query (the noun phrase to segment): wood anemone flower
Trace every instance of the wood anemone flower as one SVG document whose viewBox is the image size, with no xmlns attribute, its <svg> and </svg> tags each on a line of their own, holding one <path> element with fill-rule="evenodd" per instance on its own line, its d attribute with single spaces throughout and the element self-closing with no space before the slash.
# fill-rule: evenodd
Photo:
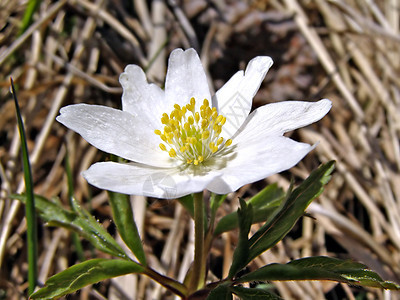
<svg viewBox="0 0 400 300">
<path fill-rule="evenodd" d="M 250 61 L 245 71 L 238 71 L 215 95 L 211 96 L 205 72 L 195 49 L 175 49 L 170 55 L 164 90 L 154 84 L 148 84 L 143 70 L 135 65 L 128 65 L 120 77 L 120 82 L 123 88 L 122 103 L 122 110 L 96 105 L 77 104 L 63 107 L 56 120 L 78 133 L 91 144 L 101 150 L 124 158 L 128 163 L 104 162 L 95 163 L 83 173 L 84 178 L 91 184 L 99 188 L 127 194 L 141 195 L 160 198 L 177 198 L 188 194 L 200 192 L 205 189 L 218 194 L 224 194 L 237 190 L 243 185 L 257 181 L 276 173 L 289 169 L 297 163 L 316 146 L 298 142 L 282 135 L 284 133 L 310 124 L 319 120 L 327 114 L 331 107 L 331 101 L 324 99 L 317 102 L 287 101 L 264 105 L 250 113 L 252 101 L 272 63 L 272 58 L 264 56 L 256 57 Z"/>
</svg>

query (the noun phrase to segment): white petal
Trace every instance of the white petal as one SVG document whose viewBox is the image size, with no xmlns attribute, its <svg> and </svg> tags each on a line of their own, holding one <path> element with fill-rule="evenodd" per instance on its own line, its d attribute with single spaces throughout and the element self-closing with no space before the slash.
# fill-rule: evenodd
<svg viewBox="0 0 400 300">
<path fill-rule="evenodd" d="M 248 117 L 243 125 L 235 135 L 234 140 L 237 144 L 243 142 L 247 143 L 254 138 L 259 138 L 259 132 L 263 132 L 264 136 L 282 135 L 284 133 L 310 124 L 319 120 L 328 113 L 332 105 L 331 101 L 327 99 L 324 99 L 317 102 L 295 101 L 287 101 L 269 104 L 258 108 Z"/>
<path fill-rule="evenodd" d="M 175 168 L 158 168 L 134 163 L 128 164 L 123 164 L 111 162 L 102 162 L 93 165 L 86 171 L 82 174 L 89 183 L 99 188 L 126 194 L 141 195 L 151 197 L 171 199 L 177 198 L 189 194 L 203 191 L 209 182 L 221 175 L 214 173 L 213 175 L 207 174 L 203 176 L 189 176 Z"/>
<path fill-rule="evenodd" d="M 181 49 L 176 49 L 170 54 L 165 86 L 166 100 L 169 104 L 172 110 L 175 103 L 181 106 L 189 103 L 191 97 L 194 97 L 199 107 L 205 98 L 211 101 L 211 97 L 207 80 L 204 70 L 199 57 L 194 49 L 189 49 L 185 51 Z"/>
<path fill-rule="evenodd" d="M 301 159 L 315 147 L 304 143 L 300 143 L 283 136 L 262 138 L 247 144 L 242 144 L 234 146 L 234 154 L 231 159 L 226 161 L 226 166 L 221 170 L 224 174 L 210 183 L 207 187 L 209 191 L 219 194 L 225 194 L 237 190 L 243 185 L 257 181 L 290 168 L 297 164 Z"/>
<path fill-rule="evenodd" d="M 213 106 L 217 107 L 219 113 L 226 117 L 227 119 L 221 135 L 225 138 L 230 138 L 241 126 L 249 114 L 252 106 L 253 97 L 257 92 L 267 72 L 273 63 L 271 57 L 261 56 L 251 60 L 247 66 L 245 72 L 241 71 L 237 72 L 221 89 L 219 89 L 213 98 Z"/>
<path fill-rule="evenodd" d="M 128 65 L 120 76 L 119 80 L 123 88 L 122 103 L 122 107 L 123 111 L 126 111 L 135 116 L 140 115 L 153 125 L 154 129 L 161 129 L 161 120 L 162 113 L 173 109 L 166 105 L 164 92 L 161 88 L 154 84 L 150 84 L 147 82 L 145 74 L 139 66 L 133 65 Z"/>
<path fill-rule="evenodd" d="M 154 128 L 148 123 L 126 112 L 104 106 L 79 104 L 64 107 L 60 110 L 61 114 L 57 118 L 58 121 L 81 135 L 84 139 L 97 148 L 103 151 L 108 152 L 129 160 L 156 166 L 171 166 L 171 162 L 167 153 L 162 151 L 158 146 L 161 140 L 154 132 Z"/>
</svg>

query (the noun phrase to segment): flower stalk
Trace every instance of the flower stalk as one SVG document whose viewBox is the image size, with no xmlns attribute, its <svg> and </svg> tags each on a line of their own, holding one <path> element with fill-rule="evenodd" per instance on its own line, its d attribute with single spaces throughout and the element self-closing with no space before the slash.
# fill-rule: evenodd
<svg viewBox="0 0 400 300">
<path fill-rule="evenodd" d="M 195 244 L 193 270 L 193 276 L 190 283 L 189 290 L 193 292 L 200 289 L 204 286 L 205 282 L 206 265 L 204 249 L 204 204 L 203 193 L 199 192 L 194 194 L 194 211 L 195 233 Z"/>
</svg>

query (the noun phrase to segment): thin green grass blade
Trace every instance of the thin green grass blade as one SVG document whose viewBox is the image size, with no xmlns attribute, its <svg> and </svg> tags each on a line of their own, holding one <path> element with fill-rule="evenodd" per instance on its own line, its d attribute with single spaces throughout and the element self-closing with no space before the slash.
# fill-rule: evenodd
<svg viewBox="0 0 400 300">
<path fill-rule="evenodd" d="M 21 27 L 20 29 L 19 36 L 23 34 L 30 25 L 32 22 L 33 16 L 38 7 L 39 7 L 41 0 L 29 0 L 26 8 L 24 14 L 22 21 Z"/>
<path fill-rule="evenodd" d="M 156 51 L 152 57 L 151 57 L 149 62 L 148 63 L 144 68 L 145 74 L 149 70 L 161 53 L 161 52 L 167 45 L 169 41 L 169 38 L 166 38 L 164 41 Z"/>
<path fill-rule="evenodd" d="M 10 78 L 12 94 L 15 102 L 19 133 L 20 133 L 21 147 L 23 167 L 26 193 L 26 202 L 25 206 L 27 225 L 27 241 L 28 263 L 28 295 L 31 295 L 34 291 L 36 285 L 37 279 L 37 225 L 35 207 L 35 200 L 33 190 L 33 186 L 32 175 L 28 152 L 25 131 L 23 122 L 20 111 L 14 84 L 12 78 Z"/>
</svg>

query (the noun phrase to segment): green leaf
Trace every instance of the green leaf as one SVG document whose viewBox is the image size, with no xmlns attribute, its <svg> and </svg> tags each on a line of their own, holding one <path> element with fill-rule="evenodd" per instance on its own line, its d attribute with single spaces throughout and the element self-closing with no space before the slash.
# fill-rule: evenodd
<svg viewBox="0 0 400 300">
<path fill-rule="evenodd" d="M 277 209 L 285 197 L 283 190 L 276 185 L 276 184 L 269 185 L 249 200 L 246 202 L 253 205 L 253 224 L 263 222 L 269 219 Z M 214 232 L 214 236 L 218 236 L 224 232 L 232 230 L 238 227 L 238 221 L 237 214 L 238 213 L 234 212 L 223 217 L 218 223 L 216 227 Z"/>
<path fill-rule="evenodd" d="M 227 195 L 221 194 L 223 195 L 212 193 L 210 199 L 210 204 L 211 210 L 214 214 L 215 213 L 217 209 L 218 209 L 225 199 L 226 199 Z"/>
<path fill-rule="evenodd" d="M 69 148 L 65 147 L 66 151 L 64 161 L 64 165 L 67 178 L 68 192 L 68 197 L 70 206 L 74 211 L 78 211 L 80 206 L 74 207 L 78 204 L 76 200 L 75 202 L 74 196 L 74 193 L 73 178 L 71 166 L 69 160 L 69 156 L 68 149 Z M 75 231 L 71 234 L 71 238 L 75 248 L 79 261 L 85 261 L 85 257 L 83 247 L 78 235 Z"/>
<path fill-rule="evenodd" d="M 279 206 L 281 202 L 285 197 L 285 194 L 282 188 L 279 188 L 277 183 L 274 183 L 267 186 L 262 190 L 250 199 L 248 202 L 252 204 L 254 208 L 271 207 Z"/>
<path fill-rule="evenodd" d="M 221 195 L 213 193 L 211 193 L 210 202 L 211 214 L 210 221 L 211 219 L 210 223 L 213 224 L 213 222 L 214 222 L 217 210 L 223 202 L 226 199 L 227 195 Z"/>
<path fill-rule="evenodd" d="M 102 251 L 117 257 L 128 259 L 128 258 L 124 251 L 105 229 L 85 210 L 78 205 L 73 206 L 79 211 L 69 211 L 39 195 L 35 195 L 35 202 L 36 208 L 43 220 L 49 224 L 47 225 L 54 226 L 63 227 L 78 233 L 81 236 L 90 241 L 93 246 Z M 25 203 L 26 199 L 26 195 L 12 195 L 12 197 Z"/>
<path fill-rule="evenodd" d="M 72 293 L 88 285 L 93 284 L 106 279 L 132 273 L 139 273 L 143 272 L 143 267 L 134 262 L 114 259 L 113 260 L 103 259 L 94 259 L 73 266 L 55 275 L 48 279 L 43 288 L 31 295 L 31 299 L 51 299 Z"/>
<path fill-rule="evenodd" d="M 382 288 L 395 290 L 399 290 L 400 286 L 395 283 L 388 281 L 383 281 L 379 275 L 372 271 L 367 269 L 366 265 L 348 260 L 342 260 L 334 258 L 320 256 L 318 257 L 311 257 L 294 260 L 286 264 L 270 264 L 245 275 L 235 280 L 238 283 L 254 281 L 265 281 L 310 280 L 328 280 L 342 282 L 350 284 L 357 285 Z"/>
<path fill-rule="evenodd" d="M 246 288 L 238 286 L 234 287 L 231 287 L 232 292 L 242 299 L 243 300 L 282 300 L 282 298 L 266 290 L 259 288 Z"/>
<path fill-rule="evenodd" d="M 232 293 L 230 290 L 229 284 L 227 283 L 220 285 L 211 291 L 206 299 L 207 300 L 231 300 L 232 298 Z"/>
<path fill-rule="evenodd" d="M 113 219 L 122 238 L 126 244 L 132 251 L 138 260 L 144 265 L 146 265 L 146 260 L 145 253 L 143 249 L 142 242 L 134 219 L 130 200 L 128 195 L 121 194 L 119 193 L 109 192 L 109 197 L 113 215 Z"/>
<path fill-rule="evenodd" d="M 27 223 L 27 241 L 28 263 L 28 280 L 29 284 L 28 289 L 28 294 L 31 294 L 35 290 L 37 279 L 37 222 L 35 208 L 35 199 L 33 189 L 33 182 L 26 137 L 23 120 L 21 114 L 15 89 L 12 78 L 10 78 L 11 88 L 16 110 L 17 120 L 21 144 L 21 149 L 26 195 L 25 212 Z"/>
<path fill-rule="evenodd" d="M 250 239 L 250 247 L 249 262 L 256 257 L 282 240 L 295 224 L 299 218 L 303 215 L 305 210 L 312 201 L 322 193 L 324 185 L 328 182 L 331 176 L 330 175 L 334 168 L 334 161 L 330 161 L 312 172 L 310 176 L 298 187 L 293 191 L 288 193 L 287 199 L 276 211 L 273 217 L 258 230 Z"/>
<path fill-rule="evenodd" d="M 234 252 L 232 264 L 230 268 L 228 278 L 232 278 L 235 274 L 243 268 L 248 259 L 249 251 L 249 244 L 248 235 L 252 224 L 253 214 L 252 204 L 247 204 L 244 200 L 240 198 L 240 207 L 237 211 L 239 226 L 239 235 L 238 244 Z"/>
<path fill-rule="evenodd" d="M 180 203 L 189 213 L 192 218 L 194 218 L 194 204 L 193 195 L 191 194 L 184 196 L 178 199 L 177 199 Z"/>
</svg>

